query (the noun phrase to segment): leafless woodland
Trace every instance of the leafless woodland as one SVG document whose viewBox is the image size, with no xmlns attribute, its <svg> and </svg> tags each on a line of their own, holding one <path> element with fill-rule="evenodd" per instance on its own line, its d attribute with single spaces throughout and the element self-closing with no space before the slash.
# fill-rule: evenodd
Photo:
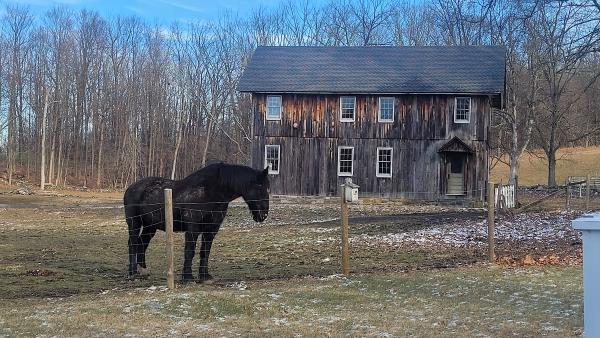
<svg viewBox="0 0 600 338">
<path fill-rule="evenodd" d="M 9 4 L 5 6 L 0 24 L 0 160 L 6 169 L 6 179 L 12 184 L 17 174 L 42 184 L 121 188 L 144 176 L 183 177 L 213 159 L 248 164 L 251 135 L 250 98 L 235 91 L 237 82 L 256 45 L 325 45 L 348 46 L 391 45 L 505 45 L 507 49 L 507 84 L 505 109 L 494 112 L 494 142 L 490 145 L 498 156 L 495 160 L 510 162 L 513 179 L 521 156 L 528 149 L 543 149 L 549 162 L 548 185 L 555 185 L 554 169 L 557 149 L 575 145 L 600 145 L 600 83 L 600 4 L 595 0 L 567 1 L 454 0 L 427 2 L 380 0 L 335 0 L 320 6 L 306 0 L 283 2 L 272 8 L 258 7 L 246 18 L 226 13 L 213 22 L 178 23 L 163 27 L 134 17 L 103 17 L 92 11 L 75 12 L 66 7 L 57 7 L 42 15 L 35 15 L 26 7 Z"/>
</svg>

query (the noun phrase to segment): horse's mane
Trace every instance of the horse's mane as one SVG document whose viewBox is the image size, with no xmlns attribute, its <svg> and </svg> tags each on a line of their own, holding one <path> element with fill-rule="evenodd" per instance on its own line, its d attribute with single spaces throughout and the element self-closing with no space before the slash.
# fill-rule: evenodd
<svg viewBox="0 0 600 338">
<path fill-rule="evenodd" d="M 216 186 L 228 187 L 234 191 L 246 191 L 251 186 L 257 183 L 258 171 L 246 166 L 222 163 L 214 163 L 198 170 L 183 180 L 184 181 L 192 181 L 194 185 L 211 186 Z"/>
</svg>

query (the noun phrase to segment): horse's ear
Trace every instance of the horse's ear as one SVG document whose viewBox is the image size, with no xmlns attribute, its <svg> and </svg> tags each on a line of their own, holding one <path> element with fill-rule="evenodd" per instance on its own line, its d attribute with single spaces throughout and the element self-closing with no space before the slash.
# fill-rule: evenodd
<svg viewBox="0 0 600 338">
<path fill-rule="evenodd" d="M 263 182 L 267 180 L 269 171 L 269 169 L 268 167 L 266 168 L 261 172 L 259 176 L 260 180 L 261 181 Z"/>
</svg>

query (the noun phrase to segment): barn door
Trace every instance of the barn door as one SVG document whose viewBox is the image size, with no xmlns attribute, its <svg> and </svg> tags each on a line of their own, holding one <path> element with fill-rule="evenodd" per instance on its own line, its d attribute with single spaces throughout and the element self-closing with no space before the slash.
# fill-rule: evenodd
<svg viewBox="0 0 600 338">
<path fill-rule="evenodd" d="M 462 153 L 449 153 L 447 159 L 448 157 L 447 168 L 447 195 L 464 195 L 465 193 L 464 185 L 465 169 L 466 156 Z"/>
</svg>

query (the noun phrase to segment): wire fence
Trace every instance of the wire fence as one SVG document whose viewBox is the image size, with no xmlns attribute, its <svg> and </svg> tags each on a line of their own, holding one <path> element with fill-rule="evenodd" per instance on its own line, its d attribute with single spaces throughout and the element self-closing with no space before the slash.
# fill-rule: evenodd
<svg viewBox="0 0 600 338">
<path fill-rule="evenodd" d="M 0 222 L 2 241 L 0 252 L 2 270 L 0 274 L 5 283 L 0 290 L 0 298 L 63 296 L 79 293 L 102 292 L 116 288 L 147 287 L 165 284 L 167 266 L 165 262 L 165 235 L 158 230 L 148 245 L 145 259 L 146 267 L 139 279 L 127 279 L 128 255 L 128 227 L 122 206 L 115 207 L 92 210 L 77 209 L 8 210 Z M 209 210 L 216 206 L 223 207 L 224 202 L 173 203 L 175 231 L 185 223 L 200 227 L 215 225 L 214 218 L 225 218 L 218 231 L 205 231 L 215 236 L 208 261 L 208 271 L 218 283 L 227 286 L 243 281 L 305 277 L 324 277 L 339 274 L 341 270 L 340 198 L 299 198 L 271 197 L 268 218 L 263 224 L 254 222 L 251 212 L 246 202 L 239 200 L 230 203 L 227 210 Z M 466 265 L 486 261 L 486 225 L 484 209 L 426 203 L 418 204 L 389 199 L 350 204 L 350 265 L 352 273 L 391 272 Z M 535 215 L 500 215 L 496 229 L 499 248 L 496 253 L 501 257 L 520 251 L 535 250 L 536 241 L 544 240 L 566 248 L 571 256 L 576 255 L 569 246 L 577 242 L 577 234 L 570 229 L 569 221 L 584 210 L 577 210 L 577 202 L 573 202 L 571 210 L 547 215 L 535 210 Z M 140 235 L 148 228 L 164 225 L 164 202 L 134 205 L 144 211 L 128 218 L 141 220 Z M 175 232 L 175 280 L 182 280 L 186 235 Z M 193 275 L 197 279 L 203 239 L 201 234 L 197 241 L 192 268 Z M 528 192 L 538 196 L 562 190 L 558 189 L 537 190 L 521 188 L 517 192 L 521 202 Z M 133 243 L 135 247 L 143 248 L 146 243 Z M 531 221 L 545 219 L 540 224 Z"/>
</svg>

